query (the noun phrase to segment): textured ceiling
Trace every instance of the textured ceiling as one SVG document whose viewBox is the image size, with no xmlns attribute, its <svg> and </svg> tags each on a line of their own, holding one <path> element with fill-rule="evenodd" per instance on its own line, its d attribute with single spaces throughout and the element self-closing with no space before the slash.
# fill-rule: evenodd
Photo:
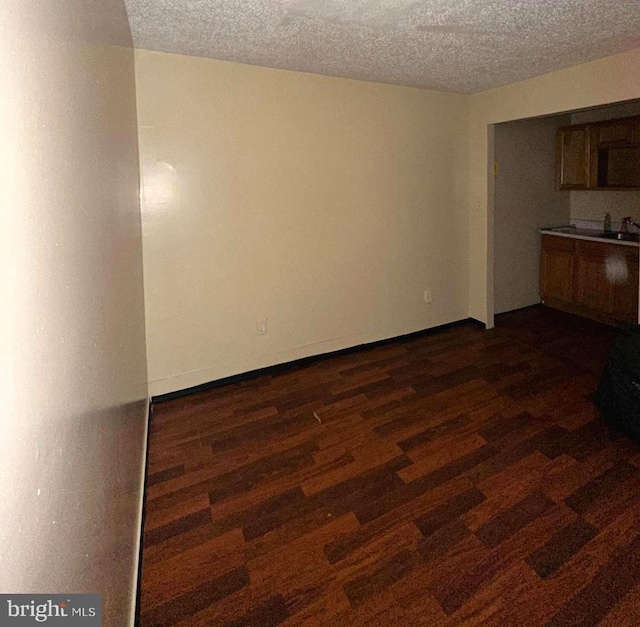
<svg viewBox="0 0 640 627">
<path fill-rule="evenodd" d="M 126 0 L 135 47 L 293 70 L 440 90 L 472 93 L 635 48 L 640 46 L 640 0 L 210 0 Z"/>
</svg>

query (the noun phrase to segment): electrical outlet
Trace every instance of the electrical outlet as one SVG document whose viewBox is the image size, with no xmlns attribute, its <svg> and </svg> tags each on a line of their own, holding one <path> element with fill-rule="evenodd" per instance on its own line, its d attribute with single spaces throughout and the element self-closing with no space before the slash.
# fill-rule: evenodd
<svg viewBox="0 0 640 627">
<path fill-rule="evenodd" d="M 257 321 L 257 334 L 259 335 L 263 335 L 267 334 L 267 319 L 265 319 Z"/>
<path fill-rule="evenodd" d="M 424 302 L 427 304 L 431 304 L 432 302 L 432 294 L 430 290 L 425 290 L 424 293 Z"/>
</svg>

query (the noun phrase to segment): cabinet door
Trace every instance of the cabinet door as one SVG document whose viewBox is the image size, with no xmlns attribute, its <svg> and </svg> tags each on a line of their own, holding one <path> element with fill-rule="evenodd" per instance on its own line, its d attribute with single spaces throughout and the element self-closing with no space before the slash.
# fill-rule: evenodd
<svg viewBox="0 0 640 627">
<path fill-rule="evenodd" d="M 574 253 L 574 240 L 566 238 L 545 235 L 542 239 L 540 283 L 541 300 L 552 299 L 571 304 L 573 295 Z"/>
<path fill-rule="evenodd" d="M 640 187 L 640 146 L 612 147 L 607 149 L 601 148 L 598 151 L 598 187 L 605 187 L 635 189 Z"/>
<path fill-rule="evenodd" d="M 560 189 L 587 189 L 590 185 L 590 129 L 588 125 L 572 125 L 574 126 L 563 127 L 558 130 L 558 176 Z"/>
<path fill-rule="evenodd" d="M 629 322 L 638 322 L 639 276 L 639 266 L 636 252 L 635 258 L 626 256 L 628 272 L 627 280 L 615 286 L 615 291 L 614 314 L 617 319 Z"/>
<path fill-rule="evenodd" d="M 621 273 L 617 262 L 619 258 L 616 251 L 618 247 L 598 243 L 579 241 L 576 246 L 576 254 L 575 285 L 574 296 L 576 304 L 594 310 L 608 314 L 614 314 L 615 292 L 615 282 Z"/>
<path fill-rule="evenodd" d="M 633 141 L 634 129 L 634 118 L 621 119 L 598 123 L 595 127 L 597 134 L 597 141 L 598 145 L 622 145 L 631 143 Z"/>
</svg>

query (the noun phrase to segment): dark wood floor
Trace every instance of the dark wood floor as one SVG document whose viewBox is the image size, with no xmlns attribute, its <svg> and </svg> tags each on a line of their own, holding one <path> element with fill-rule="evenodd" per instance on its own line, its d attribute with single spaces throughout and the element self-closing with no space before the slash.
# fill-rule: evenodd
<svg viewBox="0 0 640 627">
<path fill-rule="evenodd" d="M 155 405 L 151 425 L 141 605 L 142 627 L 158 625 L 421 625 L 640 625 L 640 448 L 602 423 L 589 397 L 617 330 L 540 307 L 499 316 L 496 329 L 489 332 L 471 323 L 431 334 L 325 360 L 299 369 Z"/>
</svg>

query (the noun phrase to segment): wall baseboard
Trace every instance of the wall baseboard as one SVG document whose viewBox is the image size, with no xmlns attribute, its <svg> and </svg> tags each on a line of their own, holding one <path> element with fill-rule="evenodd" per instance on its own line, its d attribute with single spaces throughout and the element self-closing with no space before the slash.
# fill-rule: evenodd
<svg viewBox="0 0 640 627">
<path fill-rule="evenodd" d="M 447 329 L 468 324 L 473 324 L 485 328 L 485 324 L 474 318 L 469 317 L 464 319 L 409 333 L 333 351 L 310 356 L 270 366 L 223 378 L 180 390 L 154 396 L 150 399 L 152 404 L 160 403 L 225 386 L 256 378 L 260 376 L 284 373 L 314 363 L 334 357 L 349 354 L 366 350 L 395 342 L 406 341 L 419 337 L 438 333 Z"/>
</svg>

